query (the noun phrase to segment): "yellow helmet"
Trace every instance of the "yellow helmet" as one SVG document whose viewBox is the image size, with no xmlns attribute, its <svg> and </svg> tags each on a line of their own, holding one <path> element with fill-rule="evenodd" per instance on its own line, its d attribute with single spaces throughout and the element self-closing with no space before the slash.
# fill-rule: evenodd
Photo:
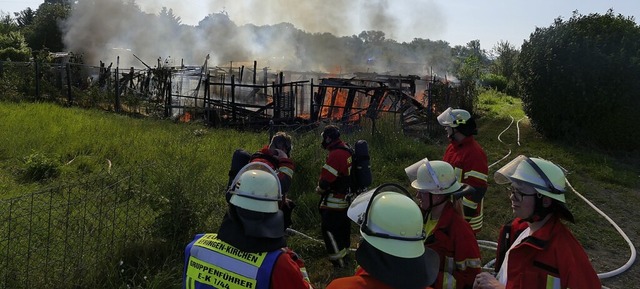
<svg viewBox="0 0 640 289">
<path fill-rule="evenodd" d="M 393 184 L 384 184 L 373 190 L 358 197 L 349 209 L 348 214 L 353 221 L 355 216 L 360 227 L 360 232 L 364 239 L 375 248 L 390 255 L 402 258 L 415 258 L 423 255 L 425 251 L 423 243 L 426 237 L 423 227 L 422 213 L 416 203 L 409 196 L 407 191 L 399 185 Z"/>
<path fill-rule="evenodd" d="M 427 191 L 433 194 L 447 194 L 455 192 L 461 188 L 461 184 L 456 178 L 454 169 L 449 163 L 442 161 L 427 161 L 426 158 L 422 165 L 417 169 L 416 178 L 411 184 L 412 187 L 421 191 Z"/>
<path fill-rule="evenodd" d="M 254 162 L 248 164 L 240 170 L 233 182 L 229 192 L 231 194 L 230 203 L 238 207 L 251 211 L 267 213 L 275 213 L 279 211 L 278 202 L 282 197 L 281 188 L 277 173 L 266 164 L 259 162 Z"/>
<path fill-rule="evenodd" d="M 506 184 L 516 180 L 520 181 L 534 188 L 538 193 L 556 200 L 565 203 L 565 175 L 563 169 L 549 161 L 539 158 L 529 158 L 523 155 L 520 155 L 494 173 L 494 180 L 499 184 Z"/>
</svg>

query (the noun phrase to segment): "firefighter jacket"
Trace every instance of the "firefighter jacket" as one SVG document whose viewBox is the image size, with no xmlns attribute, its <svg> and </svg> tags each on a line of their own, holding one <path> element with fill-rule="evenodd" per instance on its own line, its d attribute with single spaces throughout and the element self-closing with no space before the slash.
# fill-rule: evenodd
<svg viewBox="0 0 640 289">
<path fill-rule="evenodd" d="M 340 148 L 348 146 L 344 142 L 338 139 L 327 146 L 329 152 L 325 163 L 322 168 L 318 185 L 323 191 L 323 198 L 320 205 L 320 209 L 345 210 L 348 208 L 349 204 L 346 197 L 349 192 L 350 182 L 350 174 L 352 162 L 352 156 L 350 152 Z"/>
<path fill-rule="evenodd" d="M 476 234 L 481 230 L 483 221 L 483 201 L 484 195 L 488 186 L 487 181 L 488 167 L 487 156 L 482 148 L 473 136 L 469 136 L 458 142 L 452 139 L 447 147 L 443 157 L 443 161 L 447 162 L 453 166 L 455 170 L 457 179 L 461 182 L 469 185 L 476 189 L 475 193 L 469 196 L 465 196 L 462 200 L 465 218 L 468 222 Z"/>
<path fill-rule="evenodd" d="M 474 234 L 470 226 L 459 213 L 456 212 L 451 202 L 447 202 L 437 223 L 431 234 L 425 239 L 425 246 L 437 252 L 440 258 L 440 266 L 438 276 L 436 282 L 433 287 L 436 289 L 453 289 L 472 288 L 475 276 L 481 272 L 481 260 L 479 247 Z"/>
<path fill-rule="evenodd" d="M 325 289 L 342 289 L 346 288 L 353 289 L 397 289 L 383 283 L 367 273 L 362 267 L 358 267 L 354 276 L 339 278 L 332 281 Z M 427 287 L 424 289 L 429 289 L 432 287 Z"/>
<path fill-rule="evenodd" d="M 254 253 L 245 252 L 217 238 L 217 234 L 198 234 L 192 242 L 187 245 L 185 255 L 184 289 L 229 288 L 233 289 L 250 288 L 262 289 L 279 288 L 286 288 L 307 289 L 311 288 L 307 277 L 303 275 L 307 272 L 299 268 L 304 268 L 304 264 L 300 267 L 297 257 L 290 249 L 284 248 L 270 252 Z"/>
<path fill-rule="evenodd" d="M 534 289 L 597 289 L 601 288 L 601 283 L 586 254 L 580 243 L 558 217 L 552 216 L 542 227 L 533 233 L 509 251 L 509 258 L 507 266 L 507 279 L 506 289 L 517 289 L 521 288 Z M 501 229 L 496 259 L 496 270 L 499 269 L 505 257 L 504 247 L 509 248 L 511 244 L 503 240 L 508 239 L 513 242 L 522 231 L 528 227 L 528 223 L 516 218 L 511 224 L 511 227 L 505 226 Z"/>
<path fill-rule="evenodd" d="M 283 195 L 283 198 L 288 194 L 291 184 L 295 168 L 293 161 L 288 157 L 278 156 L 271 150 L 265 145 L 261 150 L 253 154 L 251 158 L 250 162 L 261 162 L 266 164 L 278 172 L 278 177 L 280 182 Z"/>
</svg>

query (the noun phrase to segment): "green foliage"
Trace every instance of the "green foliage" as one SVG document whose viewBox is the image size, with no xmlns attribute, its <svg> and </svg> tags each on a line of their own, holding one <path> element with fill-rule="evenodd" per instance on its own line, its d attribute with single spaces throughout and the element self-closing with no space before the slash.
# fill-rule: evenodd
<svg viewBox="0 0 640 289">
<path fill-rule="evenodd" d="M 495 90 L 486 90 L 480 93 L 477 108 L 477 112 L 484 117 L 487 117 L 499 119 L 509 119 L 512 117 L 516 119 L 520 119 L 524 117 L 524 113 L 522 111 L 522 104 L 521 100 L 510 96 Z"/>
<path fill-rule="evenodd" d="M 34 21 L 36 12 L 29 7 L 27 7 L 27 8 L 19 12 L 15 12 L 14 15 L 16 16 L 15 20 L 18 26 L 22 28 L 31 25 Z"/>
<path fill-rule="evenodd" d="M 14 31 L 4 34 L 0 34 L 0 61 L 6 61 L 4 60 L 15 61 L 28 61 L 31 55 L 31 51 L 27 46 L 24 36 L 19 32 Z"/>
<path fill-rule="evenodd" d="M 576 14 L 567 21 L 557 19 L 551 27 L 537 29 L 523 45 L 518 61 L 517 70 L 525 111 L 538 131 L 551 138 L 577 143 L 590 143 L 603 148 L 636 150 L 640 144 L 640 134 L 632 132 L 640 131 L 640 124 L 636 116 L 640 108 L 640 82 L 634 80 L 640 78 L 640 29 L 633 20 L 609 11 L 605 15 L 593 14 L 584 16 Z"/>
<path fill-rule="evenodd" d="M 506 77 L 502 75 L 494 74 L 490 73 L 486 73 L 481 76 L 480 80 L 480 84 L 484 87 L 488 88 L 492 88 L 498 91 L 503 92 L 506 90 L 508 81 Z"/>
<path fill-rule="evenodd" d="M 61 163 L 56 157 L 52 157 L 40 152 L 34 152 L 24 158 L 23 162 L 23 179 L 30 181 L 41 181 L 49 179 L 54 178 L 60 175 L 60 169 Z"/>
<path fill-rule="evenodd" d="M 516 65 L 520 51 L 507 41 L 501 41 L 493 48 L 494 52 L 497 56 L 490 66 L 490 71 L 495 74 L 501 75 L 506 78 L 506 86 L 504 92 L 514 96 L 518 95 L 517 88 L 517 81 L 515 71 Z"/>
<path fill-rule="evenodd" d="M 454 65 L 453 70 L 454 74 L 463 82 L 471 83 L 475 85 L 479 79 L 481 74 L 485 71 L 490 61 L 485 50 L 481 49 L 480 40 L 474 40 L 469 42 L 466 46 L 456 46 L 451 50 Z"/>
<path fill-rule="evenodd" d="M 40 50 L 46 48 L 50 51 L 63 51 L 64 47 L 63 40 L 62 24 L 69 16 L 71 9 L 69 5 L 63 4 L 44 3 L 40 5 L 31 25 L 26 26 L 24 31 L 29 47 L 33 50 Z"/>
</svg>

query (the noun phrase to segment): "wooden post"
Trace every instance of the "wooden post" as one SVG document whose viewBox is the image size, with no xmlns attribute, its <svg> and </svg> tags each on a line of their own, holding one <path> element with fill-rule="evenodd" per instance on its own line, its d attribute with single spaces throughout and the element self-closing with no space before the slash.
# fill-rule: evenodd
<svg viewBox="0 0 640 289">
<path fill-rule="evenodd" d="M 66 77 L 67 91 L 68 101 L 67 105 L 70 106 L 71 106 L 73 101 L 72 94 L 71 78 L 70 67 L 70 63 L 67 62 L 65 67 L 66 73 Z"/>
<path fill-rule="evenodd" d="M 114 110 L 117 112 L 121 111 L 120 110 L 120 92 L 119 73 L 119 56 L 117 56 L 117 59 L 115 73 L 115 99 Z"/>
<path fill-rule="evenodd" d="M 171 73 L 166 74 L 168 70 L 163 69 L 163 73 L 167 75 L 165 75 L 165 86 L 164 90 L 166 97 L 167 102 L 165 108 L 165 116 L 169 118 L 172 114 L 172 93 L 171 89 L 172 85 Z"/>
<path fill-rule="evenodd" d="M 232 119 L 235 123 L 236 121 L 236 113 L 235 94 L 235 75 L 231 75 L 231 97 L 232 115 Z"/>
<path fill-rule="evenodd" d="M 63 90 L 63 83 L 62 78 L 63 80 L 63 75 L 62 68 L 65 67 L 66 69 L 66 64 L 55 64 L 56 70 L 56 88 L 61 91 Z"/>
<path fill-rule="evenodd" d="M 134 87 L 134 67 L 130 67 L 129 76 L 130 77 L 129 82 L 129 86 L 132 90 Z"/>
<path fill-rule="evenodd" d="M 257 68 L 257 61 L 254 60 L 253 71 L 253 82 L 251 82 L 255 85 L 256 84 Z M 1 75 L 1 66 L 0 68 L 0 77 Z"/>
<path fill-rule="evenodd" d="M 310 108 L 309 112 L 310 116 L 309 118 L 310 122 L 315 122 L 317 119 L 314 113 L 315 112 L 314 105 L 315 104 L 314 97 L 314 91 L 313 86 L 314 88 L 314 82 L 313 77 L 310 82 L 310 97 L 309 108 Z"/>
<path fill-rule="evenodd" d="M 264 94 L 265 96 L 268 95 L 267 87 L 268 85 L 268 72 L 267 67 L 264 67 L 263 70 L 263 76 L 264 76 L 263 80 L 264 90 Z"/>
<path fill-rule="evenodd" d="M 205 108 L 206 112 L 206 118 L 209 123 L 212 123 L 211 101 L 210 96 L 210 72 L 207 72 L 205 79 L 204 96 L 205 101 L 203 103 L 203 108 Z"/>
</svg>

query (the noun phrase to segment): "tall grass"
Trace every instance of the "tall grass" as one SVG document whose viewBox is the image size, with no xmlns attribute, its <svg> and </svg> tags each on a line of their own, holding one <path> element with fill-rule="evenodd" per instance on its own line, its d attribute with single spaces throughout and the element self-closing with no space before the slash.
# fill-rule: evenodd
<svg viewBox="0 0 640 289">
<path fill-rule="evenodd" d="M 226 208 L 223 196 L 232 155 L 235 148 L 244 148 L 253 152 L 268 142 L 268 134 L 224 129 L 209 129 L 199 124 L 177 124 L 162 120 L 132 118 L 91 110 L 64 108 L 53 105 L 0 103 L 0 173 L 1 198 L 15 197 L 56 184 L 69 182 L 106 170 L 114 172 L 132 166 L 148 166 L 149 204 L 158 214 L 152 231 L 144 235 L 145 243 L 132 244 L 118 256 L 124 265 L 106 262 L 104 288 L 126 287 L 143 288 L 180 288 L 182 264 L 181 249 L 195 232 L 216 231 Z M 638 186 L 640 171 L 636 155 L 620 157 L 612 154 L 567 146 L 547 140 L 532 130 L 522 111 L 519 99 L 489 91 L 482 94 L 479 101 L 479 134 L 477 138 L 487 153 L 490 163 L 494 163 L 511 151 L 510 157 L 490 168 L 490 176 L 502 165 L 519 154 L 542 157 L 559 164 L 569 171 L 568 178 L 575 188 L 619 220 L 640 218 L 640 213 L 633 209 L 640 205 Z M 343 138 L 352 144 L 359 139 L 367 140 L 370 147 L 374 185 L 391 182 L 410 188 L 403 168 L 423 158 L 441 159 L 446 142 L 445 134 L 427 141 L 403 136 L 398 125 L 390 118 L 376 121 L 375 131 L 371 123 L 364 121 L 361 129 L 345 133 Z M 327 152 L 320 148 L 320 129 L 292 133 L 294 142 L 292 156 L 296 165 L 290 196 L 298 205 L 294 211 L 293 228 L 320 240 L 320 221 L 317 211 L 319 196 L 313 192 Z M 625 243 L 606 222 L 572 194 L 568 194 L 568 203 L 578 222 L 571 227 L 592 258 L 597 271 L 611 270 L 625 262 Z M 354 267 L 336 270 L 331 267 L 322 244 L 299 235 L 291 235 L 288 244 L 304 258 L 315 288 L 323 288 L 334 278 L 352 274 Z M 499 226 L 512 217 L 507 197 L 491 178 L 485 202 L 485 223 L 478 239 L 495 240 Z M 60 175 L 35 181 L 23 178 L 27 167 L 25 158 L 38 153 L 59 163 Z M 640 282 L 640 276 L 628 280 L 614 279 L 612 284 L 631 286 L 629 282 Z M 146 243 L 170 252 L 154 255 Z M 635 230 L 634 236 L 638 238 L 638 226 L 621 224 L 625 228 Z M 516 121 L 520 120 L 520 146 L 517 142 Z M 484 261 L 489 261 L 493 252 L 483 252 Z M 353 235 L 354 247 L 359 238 L 354 225 Z M 638 269 L 634 269 L 624 277 L 640 275 Z"/>
</svg>

